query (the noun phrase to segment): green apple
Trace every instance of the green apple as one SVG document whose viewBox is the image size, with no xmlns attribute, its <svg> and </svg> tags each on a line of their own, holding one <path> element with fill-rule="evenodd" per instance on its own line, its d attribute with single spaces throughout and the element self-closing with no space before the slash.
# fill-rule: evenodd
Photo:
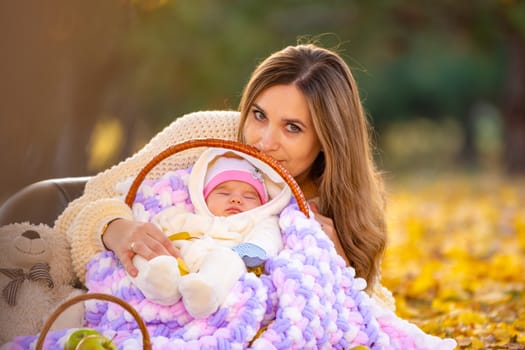
<svg viewBox="0 0 525 350">
<path fill-rule="evenodd" d="M 80 340 L 87 336 L 92 335 L 101 335 L 101 333 L 93 329 L 87 328 L 80 328 L 72 333 L 69 337 L 64 347 L 64 350 L 75 350 Z"/>
<path fill-rule="evenodd" d="M 100 334 L 92 334 L 86 336 L 80 340 L 75 350 L 118 350 L 117 346 L 108 338 Z"/>
</svg>

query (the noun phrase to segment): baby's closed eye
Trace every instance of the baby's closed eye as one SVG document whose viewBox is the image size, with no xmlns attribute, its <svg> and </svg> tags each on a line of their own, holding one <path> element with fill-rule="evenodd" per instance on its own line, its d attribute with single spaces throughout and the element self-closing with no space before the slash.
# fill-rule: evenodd
<svg viewBox="0 0 525 350">
<path fill-rule="evenodd" d="M 251 191 L 247 192 L 242 193 L 242 197 L 247 200 L 259 200 L 259 196 L 258 193 Z"/>
</svg>

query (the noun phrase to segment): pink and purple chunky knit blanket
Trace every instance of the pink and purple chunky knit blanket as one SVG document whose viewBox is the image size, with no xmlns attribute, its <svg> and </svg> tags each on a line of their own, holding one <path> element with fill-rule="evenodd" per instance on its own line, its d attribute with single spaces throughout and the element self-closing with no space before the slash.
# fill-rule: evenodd
<svg viewBox="0 0 525 350">
<path fill-rule="evenodd" d="M 373 349 L 455 349 L 456 343 L 451 339 L 442 339 L 425 333 L 414 325 L 396 316 L 394 312 L 381 306 L 364 292 L 365 280 L 355 277 L 354 269 L 345 267 L 343 259 L 336 254 L 334 247 L 315 220 L 306 218 L 293 201 L 280 215 L 280 224 L 285 248 L 277 256 L 267 261 L 264 274 L 258 277 L 251 273 L 245 274 L 236 284 L 224 303 L 216 312 L 206 319 L 193 319 L 185 310 L 181 301 L 171 306 L 162 306 L 149 302 L 130 281 L 122 267 L 111 252 L 103 252 L 90 261 L 86 278 L 89 291 L 113 294 L 127 301 L 135 307 L 148 326 L 154 350 L 194 349 L 349 349 L 360 344 Z M 89 327 L 96 328 L 115 341 L 120 349 L 142 349 L 142 337 L 133 317 L 118 305 L 97 300 L 86 301 L 86 320 Z M 145 182 L 139 191 L 136 210 L 150 215 L 168 205 L 190 205 L 185 188 L 187 171 L 172 172 L 159 181 Z M 48 333 L 46 340 L 46 349 L 63 349 L 63 344 L 73 329 Z M 28 349 L 36 342 L 34 336 L 17 338 L 11 349 Z"/>
</svg>

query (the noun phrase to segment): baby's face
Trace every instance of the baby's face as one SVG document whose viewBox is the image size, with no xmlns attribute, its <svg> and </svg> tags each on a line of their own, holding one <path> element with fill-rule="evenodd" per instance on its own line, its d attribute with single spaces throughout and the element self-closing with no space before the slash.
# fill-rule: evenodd
<svg viewBox="0 0 525 350">
<path fill-rule="evenodd" d="M 257 207 L 261 205 L 261 200 L 255 188 L 247 183 L 235 180 L 231 180 L 222 183 L 213 189 L 209 194 L 206 200 L 206 202 L 211 213 L 217 216 L 228 216 L 249 210 Z"/>
</svg>

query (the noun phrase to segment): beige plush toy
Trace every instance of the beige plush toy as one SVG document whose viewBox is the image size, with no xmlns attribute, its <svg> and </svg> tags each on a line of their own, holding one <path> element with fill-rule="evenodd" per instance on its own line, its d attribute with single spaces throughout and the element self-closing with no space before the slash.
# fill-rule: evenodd
<svg viewBox="0 0 525 350">
<path fill-rule="evenodd" d="M 52 312 L 67 299 L 85 292 L 73 287 L 74 276 L 69 249 L 65 236 L 58 234 L 51 228 L 43 224 L 37 225 L 26 223 L 16 223 L 0 227 L 0 306 L 0 344 L 4 344 L 17 335 L 33 335 L 39 332 Z M 65 310 L 56 321 L 51 329 L 78 327 L 83 324 L 84 306 L 80 303 Z"/>
</svg>

